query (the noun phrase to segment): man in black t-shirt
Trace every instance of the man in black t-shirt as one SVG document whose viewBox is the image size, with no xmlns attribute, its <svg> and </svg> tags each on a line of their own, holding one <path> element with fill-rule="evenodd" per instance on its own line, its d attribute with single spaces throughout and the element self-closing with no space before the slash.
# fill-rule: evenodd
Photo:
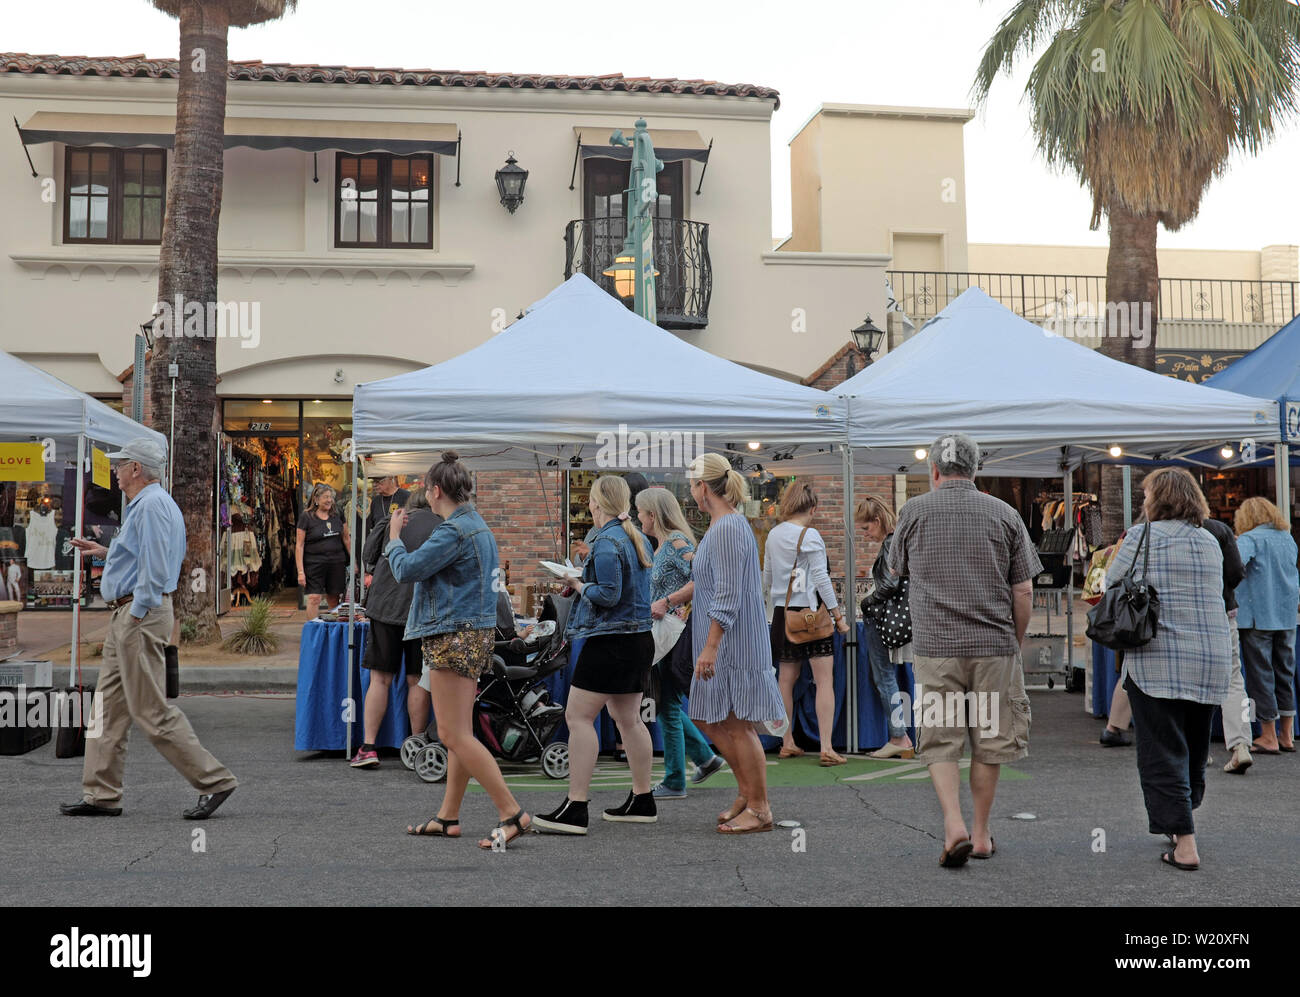
<svg viewBox="0 0 1300 997">
<path fill-rule="evenodd" d="M 398 509 L 405 508 L 410 492 L 399 487 L 395 477 L 389 476 L 372 479 L 374 491 L 367 519 L 367 534 L 371 532 Z"/>
</svg>

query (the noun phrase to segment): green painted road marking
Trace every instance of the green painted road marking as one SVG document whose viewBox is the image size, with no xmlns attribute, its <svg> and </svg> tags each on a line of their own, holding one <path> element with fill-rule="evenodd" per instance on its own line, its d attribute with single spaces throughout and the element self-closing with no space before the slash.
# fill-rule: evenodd
<svg viewBox="0 0 1300 997">
<path fill-rule="evenodd" d="M 929 781 L 928 767 L 920 760 L 881 760 L 853 756 L 842 766 L 822 767 L 816 754 L 810 753 L 800 759 L 767 760 L 767 780 L 770 787 L 810 787 L 845 782 L 870 785 L 924 783 Z M 566 780 L 552 780 L 541 773 L 539 764 L 523 765 L 502 764 L 502 771 L 508 785 L 514 790 L 564 790 L 568 786 Z M 597 764 L 591 783 L 593 789 L 630 789 L 632 784 L 630 769 L 626 764 L 602 759 Z M 687 782 L 687 793 L 718 788 L 734 790 L 737 784 L 728 767 L 724 766 L 700 787 Z M 1005 780 L 1029 779 L 1027 774 L 1003 765 L 1001 777 Z M 652 768 L 652 786 L 663 779 L 663 761 L 657 758 Z M 959 764 L 961 779 L 969 780 L 969 759 L 963 759 Z M 481 787 L 471 780 L 471 791 L 481 791 Z"/>
</svg>

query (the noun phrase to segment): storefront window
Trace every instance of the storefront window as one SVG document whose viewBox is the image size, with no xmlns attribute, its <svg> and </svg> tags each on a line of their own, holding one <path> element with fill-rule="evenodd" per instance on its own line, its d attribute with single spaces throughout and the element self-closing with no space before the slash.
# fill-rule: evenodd
<svg viewBox="0 0 1300 997">
<path fill-rule="evenodd" d="M 313 401 L 304 401 L 302 425 L 304 498 L 310 495 L 311 489 L 317 484 L 324 483 L 335 489 L 341 504 L 350 501 L 352 483 L 348 466 L 343 460 L 345 441 L 352 436 L 352 407 L 349 401 Z"/>
</svg>

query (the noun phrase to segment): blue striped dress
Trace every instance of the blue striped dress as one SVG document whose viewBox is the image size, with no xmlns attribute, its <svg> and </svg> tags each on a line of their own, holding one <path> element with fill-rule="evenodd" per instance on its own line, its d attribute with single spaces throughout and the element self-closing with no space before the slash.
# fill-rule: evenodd
<svg viewBox="0 0 1300 997">
<path fill-rule="evenodd" d="M 706 644 L 711 620 L 717 620 L 724 630 L 713 679 L 693 678 L 689 695 L 689 712 L 692 720 L 717 724 L 733 713 L 739 719 L 762 723 L 786 717 L 773 665 L 757 546 L 751 527 L 743 515 L 734 513 L 715 519 L 699 544 L 691 569 L 695 582 L 691 619 L 696 654 Z"/>
</svg>

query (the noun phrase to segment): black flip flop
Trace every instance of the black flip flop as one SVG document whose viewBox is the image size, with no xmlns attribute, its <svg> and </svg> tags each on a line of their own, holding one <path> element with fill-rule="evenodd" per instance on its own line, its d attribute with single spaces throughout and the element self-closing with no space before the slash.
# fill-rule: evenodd
<svg viewBox="0 0 1300 997">
<path fill-rule="evenodd" d="M 969 858 L 979 860 L 987 860 L 997 853 L 996 843 L 990 835 L 991 849 L 987 852 L 971 851 Z"/>
<path fill-rule="evenodd" d="M 1184 871 L 1195 871 L 1199 869 L 1199 863 L 1182 863 L 1173 858 L 1173 852 L 1164 852 L 1161 856 L 1161 861 L 1165 864 Z"/>
<path fill-rule="evenodd" d="M 939 865 L 945 868 L 957 868 L 965 865 L 973 850 L 973 845 L 968 837 L 957 843 L 950 849 L 946 849 L 942 852 Z"/>
<path fill-rule="evenodd" d="M 1279 750 L 1282 752 L 1291 753 L 1295 753 L 1296 749 L 1294 745 L 1289 746 L 1279 743 Z"/>
<path fill-rule="evenodd" d="M 1272 749 L 1264 747 L 1256 743 L 1252 742 L 1250 749 L 1252 753 L 1271 755 L 1279 755 L 1282 751 L 1278 749 Z M 1290 749 L 1294 751 L 1294 748 Z"/>
</svg>

